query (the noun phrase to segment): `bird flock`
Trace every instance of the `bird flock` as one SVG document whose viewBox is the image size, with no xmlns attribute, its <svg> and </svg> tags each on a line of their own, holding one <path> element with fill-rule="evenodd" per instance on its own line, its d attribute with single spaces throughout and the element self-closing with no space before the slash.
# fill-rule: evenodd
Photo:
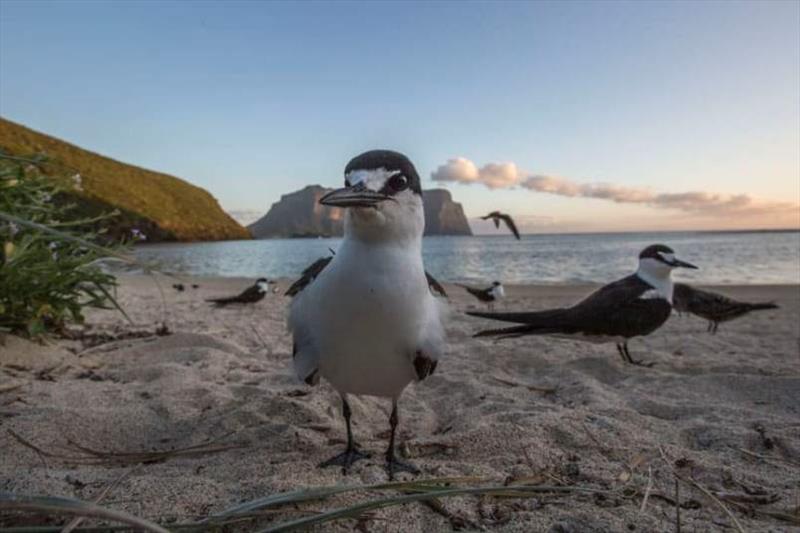
<svg viewBox="0 0 800 533">
<path fill-rule="evenodd" d="M 353 463 L 371 456 L 356 441 L 352 431 L 349 395 L 366 395 L 391 399 L 389 442 L 383 456 L 390 480 L 399 472 L 419 473 L 416 466 L 399 460 L 395 452 L 395 438 L 400 419 L 398 401 L 405 388 L 412 382 L 422 382 L 436 371 L 447 347 L 445 324 L 447 294 L 443 286 L 424 268 L 422 254 L 424 215 L 420 178 L 410 160 L 403 154 L 387 150 L 373 150 L 354 157 L 344 169 L 344 186 L 321 197 L 320 204 L 345 208 L 344 237 L 338 250 L 308 266 L 286 292 L 290 299 L 288 326 L 293 338 L 292 361 L 296 378 L 312 387 L 324 378 L 340 395 L 347 439 L 344 450 L 318 465 L 322 467 L 338 466 L 346 474 Z M 708 320 L 711 333 L 716 333 L 719 324 L 758 310 L 776 308 L 774 303 L 746 303 L 671 280 L 673 269 L 698 267 L 678 258 L 670 247 L 656 243 L 640 251 L 637 271 L 604 286 L 572 306 L 541 310 L 494 311 L 495 304 L 506 296 L 502 282 L 494 281 L 486 288 L 458 285 L 487 307 L 487 311 L 468 311 L 467 315 L 508 325 L 476 331 L 474 337 L 502 339 L 539 335 L 596 343 L 614 344 L 625 364 L 653 366 L 632 357 L 627 344 L 631 339 L 651 334 L 666 322 L 673 311 L 690 313 Z M 216 306 L 253 303 L 263 298 L 272 282 L 263 278 L 237 296 L 211 300 Z M 520 234 L 511 216 L 496 210 L 481 218 L 499 226 L 502 221 L 518 240 Z"/>
</svg>

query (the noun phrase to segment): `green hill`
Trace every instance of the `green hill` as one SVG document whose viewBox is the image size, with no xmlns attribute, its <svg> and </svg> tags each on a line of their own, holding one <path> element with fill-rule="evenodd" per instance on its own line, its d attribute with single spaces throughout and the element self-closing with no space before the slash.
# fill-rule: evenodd
<svg viewBox="0 0 800 533">
<path fill-rule="evenodd" d="M 86 150 L 4 119 L 0 118 L 0 150 L 8 154 L 22 157 L 41 153 L 53 161 L 53 168 L 61 167 L 59 173 L 65 175 L 80 173 L 83 192 L 77 193 L 80 208 L 88 214 L 119 208 L 122 214 L 111 229 L 111 234 L 121 234 L 135 227 L 144 231 L 150 241 L 177 240 L 181 241 L 246 239 L 250 238 L 249 232 L 223 211 L 214 197 L 205 190 L 176 177 L 126 164 Z"/>
</svg>

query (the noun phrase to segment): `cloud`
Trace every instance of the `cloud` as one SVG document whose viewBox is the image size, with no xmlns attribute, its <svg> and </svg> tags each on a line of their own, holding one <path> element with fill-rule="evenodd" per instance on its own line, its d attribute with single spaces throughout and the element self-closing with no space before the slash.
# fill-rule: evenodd
<svg viewBox="0 0 800 533">
<path fill-rule="evenodd" d="M 492 189 L 520 187 L 534 191 L 569 197 L 602 199 L 625 204 L 643 204 L 662 209 L 671 209 L 702 216 L 717 217 L 770 215 L 795 215 L 800 218 L 800 205 L 789 202 L 777 202 L 760 200 L 746 194 L 727 195 L 698 191 L 678 193 L 658 193 L 646 188 L 634 188 L 605 183 L 579 183 L 566 178 L 528 173 L 521 170 L 513 163 L 489 163 L 479 169 L 472 161 L 462 157 L 449 160 L 431 174 L 433 181 L 471 184 L 480 183 Z"/>
<path fill-rule="evenodd" d="M 474 163 L 466 158 L 458 157 L 450 159 L 444 164 L 440 166 L 432 174 L 432 179 L 436 181 L 466 183 L 471 183 L 479 181 L 479 173 L 478 169 Z"/>
<path fill-rule="evenodd" d="M 455 182 L 468 184 L 475 183 L 481 183 L 492 189 L 513 187 L 518 184 L 522 176 L 515 163 L 489 163 L 479 169 L 472 161 L 462 157 L 456 157 L 439 166 L 431 175 L 433 181 L 444 182 Z"/>
</svg>

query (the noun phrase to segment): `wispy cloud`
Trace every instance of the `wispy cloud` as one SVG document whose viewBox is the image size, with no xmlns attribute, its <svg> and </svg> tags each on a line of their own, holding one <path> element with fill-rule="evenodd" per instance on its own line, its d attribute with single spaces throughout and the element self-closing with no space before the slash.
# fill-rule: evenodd
<svg viewBox="0 0 800 533">
<path fill-rule="evenodd" d="M 691 191 L 679 193 L 660 193 L 644 188 L 634 188 L 605 183 L 581 183 L 562 177 L 534 174 L 522 170 L 513 163 L 490 163 L 479 168 L 471 161 L 461 156 L 447 161 L 432 173 L 431 178 L 438 182 L 455 182 L 467 184 L 483 184 L 491 189 L 520 187 L 534 191 L 569 197 L 604 199 L 618 203 L 649 205 L 658 208 L 675 210 L 712 217 L 771 215 L 800 215 L 800 205 L 792 202 L 781 202 L 761 200 L 746 194 L 727 195 L 700 191 Z"/>
</svg>

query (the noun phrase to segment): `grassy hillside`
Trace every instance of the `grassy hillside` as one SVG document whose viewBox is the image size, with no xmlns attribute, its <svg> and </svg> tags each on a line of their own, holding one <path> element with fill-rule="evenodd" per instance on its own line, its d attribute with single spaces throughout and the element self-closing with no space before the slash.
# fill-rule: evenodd
<svg viewBox="0 0 800 533">
<path fill-rule="evenodd" d="M 80 172 L 83 190 L 80 200 L 81 208 L 88 213 L 116 208 L 122 212 L 114 234 L 132 227 L 143 229 L 150 240 L 217 240 L 250 238 L 249 233 L 222 210 L 215 198 L 206 191 L 178 178 L 120 162 L 86 150 L 4 119 L 0 118 L 0 149 L 9 154 L 20 156 L 43 154 L 54 160 L 54 165 L 61 164 L 74 170 L 64 172 Z"/>
</svg>

